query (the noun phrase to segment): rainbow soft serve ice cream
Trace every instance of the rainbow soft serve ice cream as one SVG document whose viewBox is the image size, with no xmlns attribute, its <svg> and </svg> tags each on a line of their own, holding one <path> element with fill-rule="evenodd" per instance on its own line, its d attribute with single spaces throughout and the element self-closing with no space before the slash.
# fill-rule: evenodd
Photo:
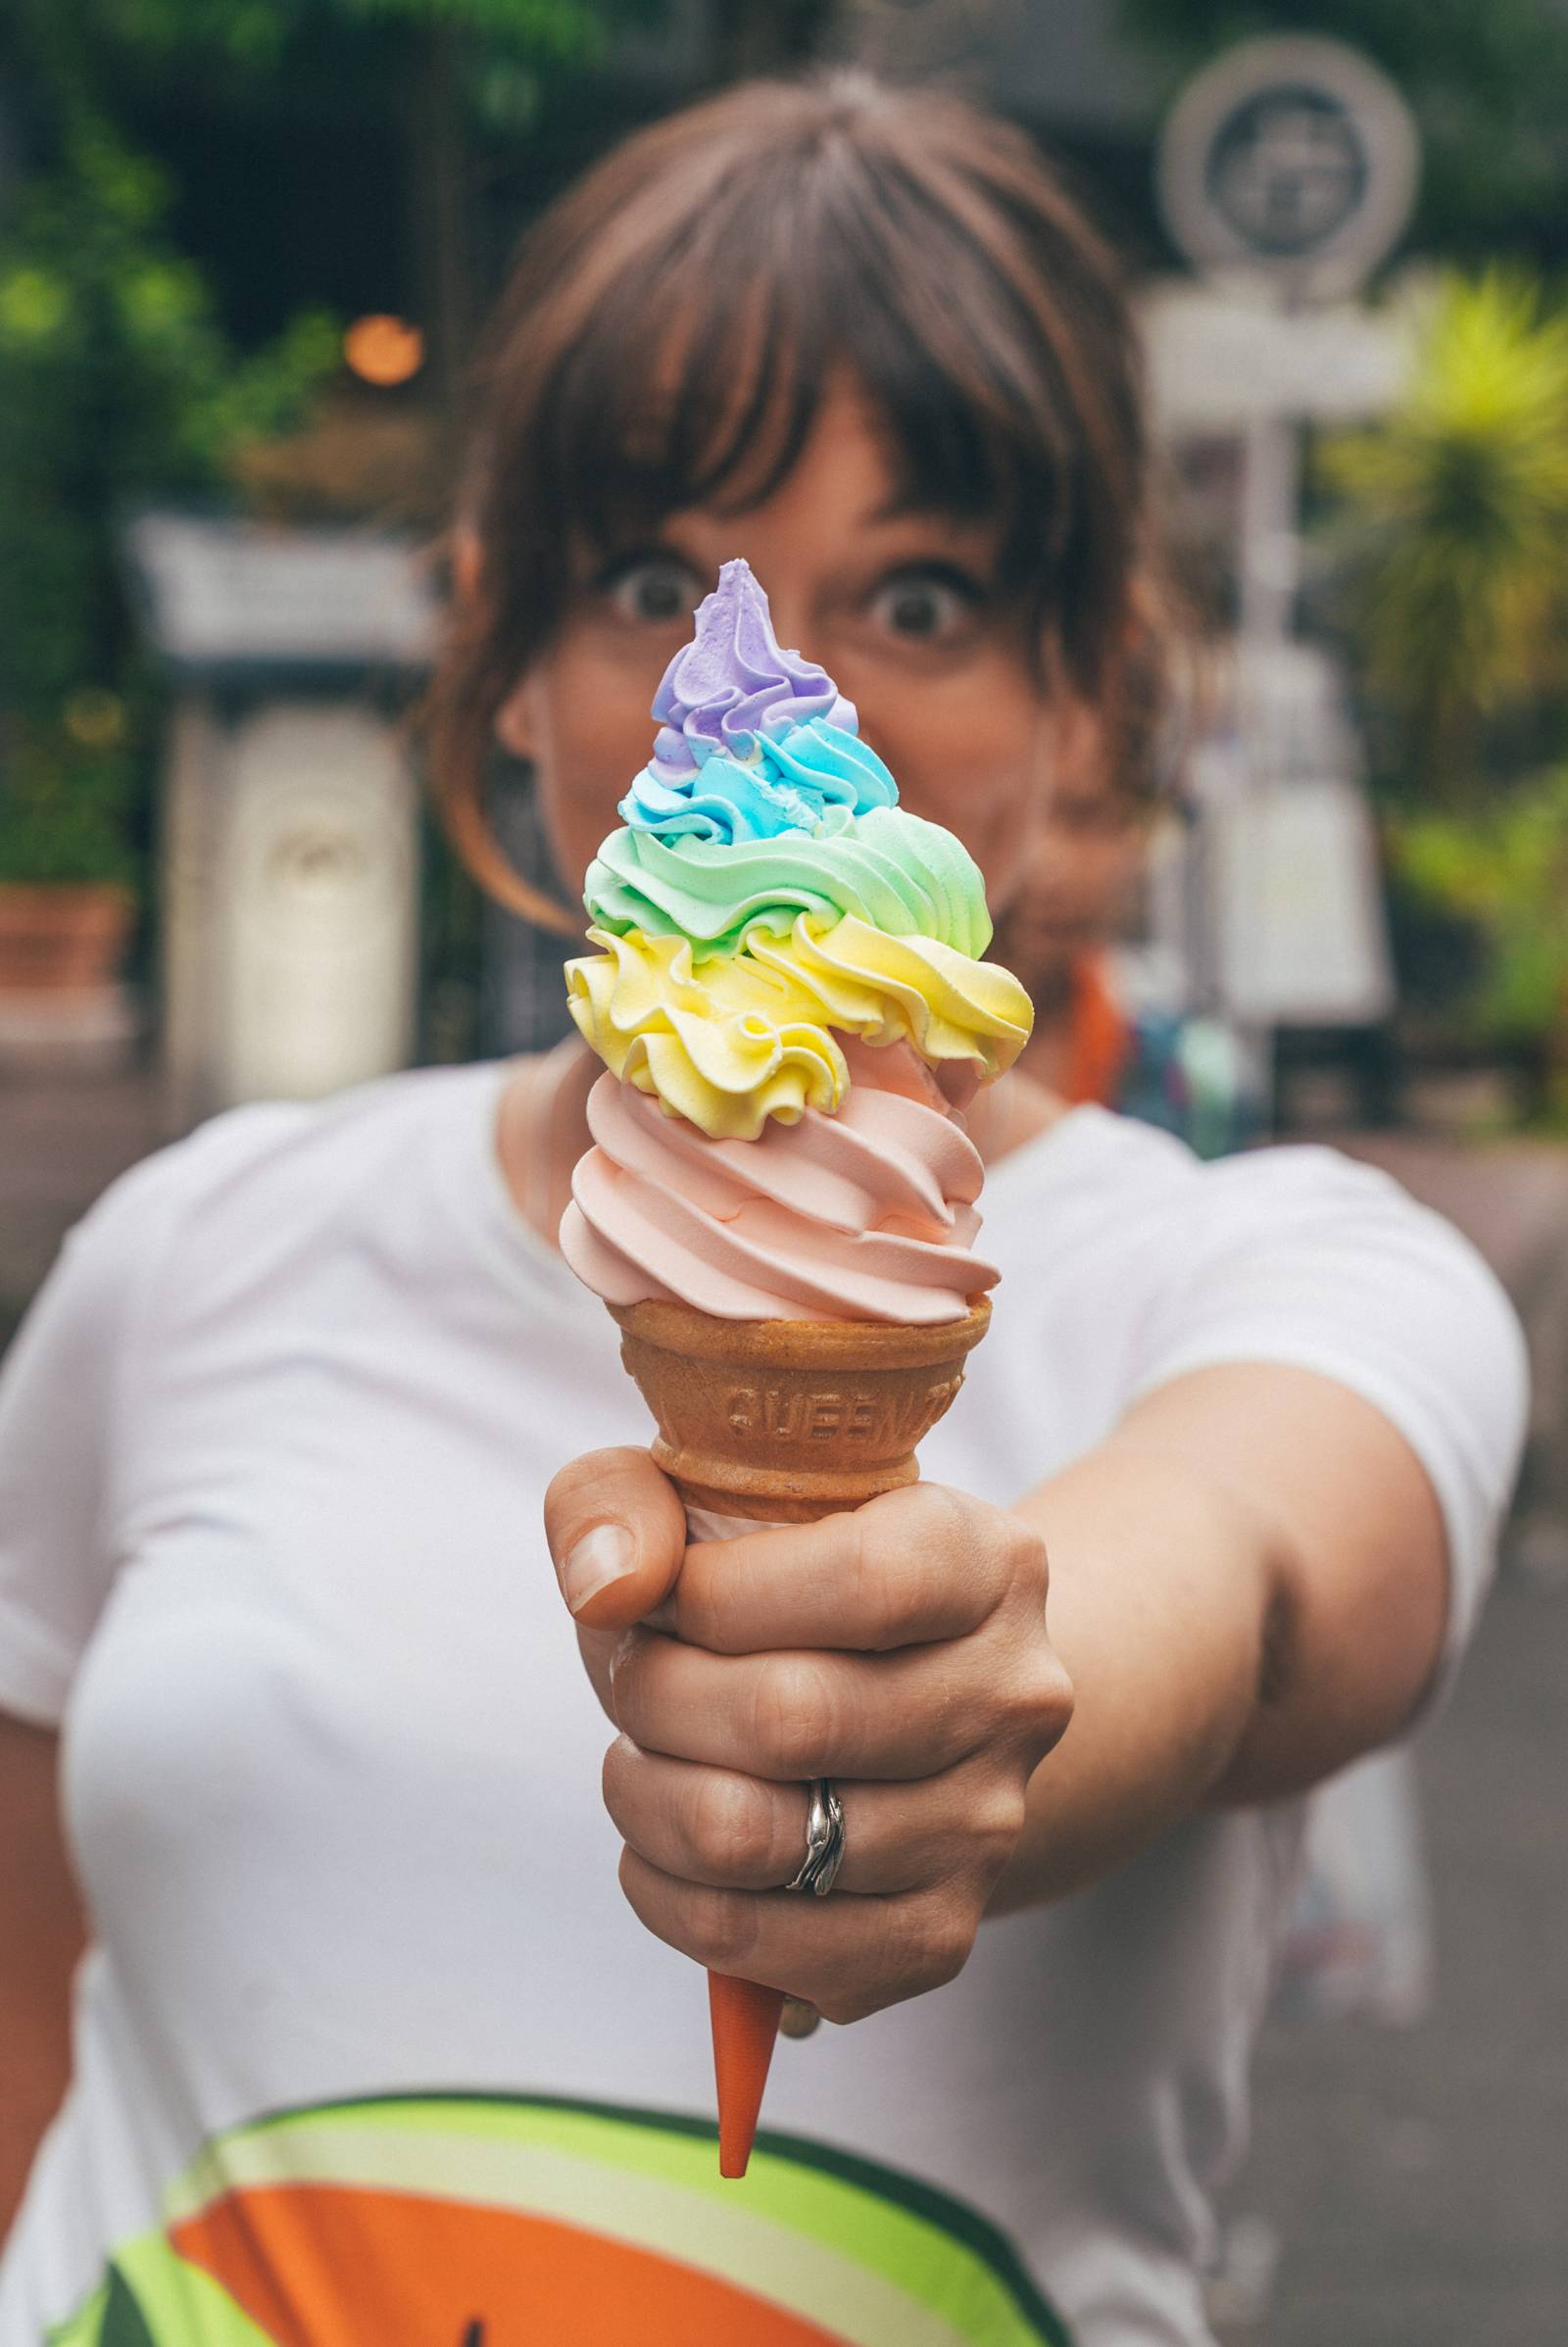
<svg viewBox="0 0 1568 2347">
<path fill-rule="evenodd" d="M 979 958 L 992 935 L 979 869 L 952 834 L 902 809 L 892 774 L 858 735 L 857 713 L 820 667 L 775 643 L 764 595 L 744 562 L 731 562 L 697 614 L 695 640 L 672 660 L 655 699 L 657 745 L 585 879 L 596 953 L 566 965 L 571 1015 L 608 1069 L 589 1100 L 593 1147 L 579 1163 L 561 1240 L 570 1265 L 611 1305 L 672 1298 L 720 1318 L 936 1322 L 958 1318 L 998 1275 L 973 1250 L 982 1169 L 959 1113 L 974 1087 L 1007 1068 L 1028 1037 L 1029 1000 L 1009 973 Z"/>
<path fill-rule="evenodd" d="M 609 1306 L 622 1333 L 621 1353 L 659 1427 L 652 1452 L 685 1504 L 692 1539 L 724 1540 L 746 1523 L 809 1520 L 858 1504 L 916 1478 L 914 1447 L 949 1405 L 987 1325 L 996 1271 L 975 1252 L 982 1166 L 960 1115 L 976 1085 L 1009 1065 L 1028 1036 L 1030 1004 L 1014 978 L 979 958 L 991 937 L 979 872 L 956 839 L 901 808 L 889 770 L 858 737 L 857 713 L 820 667 L 777 646 L 761 589 L 741 561 L 727 563 L 654 701 L 660 735 L 585 882 L 596 953 L 566 965 L 571 1014 L 607 1066 L 588 1100 L 593 1145 L 578 1162 L 561 1239 L 568 1262 Z M 784 2000 L 783 1988 L 710 1974 L 722 2176 L 744 2176 Z"/>
</svg>

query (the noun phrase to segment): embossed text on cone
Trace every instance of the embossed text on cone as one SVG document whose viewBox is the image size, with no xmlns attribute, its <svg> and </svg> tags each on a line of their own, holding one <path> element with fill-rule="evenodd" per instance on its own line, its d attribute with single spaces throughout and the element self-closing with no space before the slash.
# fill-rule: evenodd
<svg viewBox="0 0 1568 2347">
<path fill-rule="evenodd" d="M 621 1355 L 660 1428 L 653 1454 L 689 1505 L 774 1521 L 808 1521 L 858 1504 L 918 1479 L 914 1448 L 949 1407 L 962 1381 L 965 1358 L 990 1326 L 990 1300 L 979 1296 L 959 1319 L 923 1327 L 862 1321 L 723 1320 L 677 1302 L 654 1301 L 609 1307 L 622 1331 Z"/>
<path fill-rule="evenodd" d="M 991 1305 L 981 1296 L 958 1320 L 925 1326 L 854 1321 L 724 1320 L 672 1301 L 609 1306 L 622 1333 L 621 1357 L 657 1420 L 654 1459 L 674 1482 L 686 1507 L 767 1523 L 814 1521 L 918 1480 L 914 1448 L 946 1411 L 961 1385 L 966 1357 L 989 1328 Z M 710 1974 L 710 1995 L 718 2097 L 721 2176 L 738 2178 L 747 2169 L 784 1993 Z"/>
</svg>

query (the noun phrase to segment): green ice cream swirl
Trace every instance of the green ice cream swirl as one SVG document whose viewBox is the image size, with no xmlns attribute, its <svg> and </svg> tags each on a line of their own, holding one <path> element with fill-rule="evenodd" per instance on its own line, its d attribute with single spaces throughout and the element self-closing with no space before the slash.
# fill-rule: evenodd
<svg viewBox="0 0 1568 2347">
<path fill-rule="evenodd" d="M 666 841 L 649 830 L 620 829 L 607 839 L 587 874 L 583 900 L 595 924 L 620 936 L 636 928 L 650 937 L 679 935 L 690 939 L 696 956 L 734 953 L 752 932 L 787 937 L 802 911 L 828 922 L 851 914 L 890 936 L 924 936 L 975 959 L 984 953 L 992 935 L 980 871 L 958 841 L 948 831 L 897 807 L 877 807 L 859 815 L 830 808 L 814 832 L 787 830 L 772 838 L 723 842 L 681 835 Z"/>
</svg>

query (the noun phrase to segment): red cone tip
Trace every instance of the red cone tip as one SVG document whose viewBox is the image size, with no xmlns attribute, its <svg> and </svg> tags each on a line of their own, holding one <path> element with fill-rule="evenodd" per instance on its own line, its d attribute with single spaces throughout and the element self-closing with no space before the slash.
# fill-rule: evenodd
<svg viewBox="0 0 1568 2347">
<path fill-rule="evenodd" d="M 710 1972 L 709 1981 L 719 2131 L 719 2173 L 724 2178 L 739 2178 L 746 2175 L 784 2002 L 784 1992 Z"/>
</svg>

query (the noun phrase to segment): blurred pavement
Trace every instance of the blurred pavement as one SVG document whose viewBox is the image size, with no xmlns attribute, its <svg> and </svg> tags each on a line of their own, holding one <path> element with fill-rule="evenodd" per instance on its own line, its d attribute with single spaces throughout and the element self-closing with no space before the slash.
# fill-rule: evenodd
<svg viewBox="0 0 1568 2347">
<path fill-rule="evenodd" d="M 1438 1992 L 1433 2018 L 1408 2031 L 1313 2019 L 1271 2024 L 1259 2062 L 1255 2149 L 1230 2195 L 1227 2269 L 1219 2286 L 1227 2347 L 1538 2347 L 1568 2338 L 1568 1840 L 1563 1825 L 1568 1621 L 1568 1146 L 1517 1141 L 1492 1145 L 1383 1135 L 1340 1143 L 1382 1164 L 1464 1228 L 1497 1269 L 1525 1312 L 1546 1387 L 1530 1485 L 1535 1512 L 1511 1540 L 1495 1596 L 1453 1700 L 1419 1741 L 1437 1911 Z M 158 1139 L 151 1085 L 133 1075 L 100 1082 L 0 1082 L 0 1345 L 4 1342 L 67 1226 L 112 1177 Z"/>
<path fill-rule="evenodd" d="M 1257 2068 L 1254 2150 L 1229 2195 L 1234 2299 L 1252 2299 L 1251 2317 L 1221 2331 L 1233 2347 L 1544 2347 L 1568 2339 L 1568 1842 L 1563 1827 L 1564 1689 L 1568 1687 L 1568 1573 L 1537 1573 L 1507 1563 L 1451 1704 L 1418 1745 L 1436 1912 L 1437 1990 L 1432 2018 L 1409 2031 L 1312 2019 L 1271 2024 Z"/>
<path fill-rule="evenodd" d="M 1431 2018 L 1409 2030 L 1311 2018 L 1271 2023 L 1257 2067 L 1254 2147 L 1229 2197 L 1226 2347 L 1540 2347 L 1568 2339 L 1568 1842 L 1563 1824 L 1565 1693 L 1568 1689 L 1568 1146 L 1522 1139 L 1483 1145 L 1405 1134 L 1335 1137 L 1341 1146 L 1379 1164 L 1467 1233 L 1507 1286 L 1529 1334 L 1537 1394 L 1519 1516 L 1506 1540 L 1497 1587 L 1450 1704 L 1416 1742 L 1435 1906 L 1436 1992 Z"/>
</svg>

